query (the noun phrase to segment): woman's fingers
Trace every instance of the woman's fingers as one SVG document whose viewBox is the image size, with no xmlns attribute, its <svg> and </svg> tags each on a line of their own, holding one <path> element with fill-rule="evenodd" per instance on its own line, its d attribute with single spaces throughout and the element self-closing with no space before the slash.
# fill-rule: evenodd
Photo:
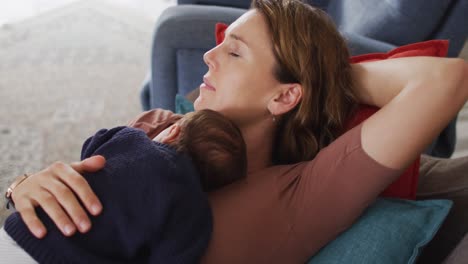
<svg viewBox="0 0 468 264">
<path fill-rule="evenodd" d="M 75 162 L 70 164 L 73 169 L 78 173 L 90 172 L 94 172 L 99 170 L 103 168 L 106 162 L 105 158 L 104 157 L 100 155 L 96 155 L 79 162 Z"/>
<path fill-rule="evenodd" d="M 69 187 L 59 180 L 52 180 L 47 186 L 47 192 L 38 199 L 38 204 L 47 204 L 47 207 L 42 206 L 44 210 L 59 228 L 63 234 L 68 236 L 74 234 L 77 226 L 79 231 L 83 233 L 88 231 L 91 226 L 90 220 L 86 213 L 78 201 L 74 193 Z"/>
<path fill-rule="evenodd" d="M 38 173 L 32 175 L 26 179 L 20 184 L 16 186 L 12 194 L 11 198 L 13 199 L 16 209 L 20 214 L 25 224 L 32 233 L 32 234 L 38 238 L 44 237 L 47 232 L 45 227 L 39 218 L 38 218 L 34 208 L 39 205 L 33 197 L 39 197 L 44 190 L 41 187 L 39 183 L 42 175 L 47 174 L 47 169 L 46 169 Z"/>
<path fill-rule="evenodd" d="M 59 162 L 55 162 L 50 168 L 53 173 L 58 176 L 59 180 L 57 181 L 52 181 L 45 187 L 61 205 L 72 219 L 76 226 L 81 232 L 85 232 L 89 230 L 91 223 L 86 213 L 78 201 L 77 196 L 82 202 L 91 214 L 95 215 L 99 214 L 102 209 L 102 206 L 99 200 L 92 190 L 88 183 L 84 178 L 84 177 L 74 170 L 72 166 Z"/>
<path fill-rule="evenodd" d="M 81 173 L 88 171 L 87 169 L 92 169 L 97 170 L 101 169 L 105 165 L 105 161 L 104 157 L 100 156 L 96 156 L 87 159 L 80 162 L 74 163 L 69 167 L 64 164 L 59 164 L 52 168 L 57 175 L 61 175 L 61 180 L 65 183 L 72 189 L 82 202 L 89 212 L 93 215 L 98 215 L 102 209 L 102 205 L 98 198 L 92 190 L 88 183 L 83 176 L 77 173 L 81 171 Z"/>
<path fill-rule="evenodd" d="M 98 199 L 83 176 L 73 169 L 76 168 L 80 171 L 84 172 L 89 170 L 96 171 L 103 167 L 105 163 L 105 159 L 100 156 L 70 165 L 60 162 L 56 162 L 44 170 L 29 177 L 16 187 L 12 194 L 12 198 L 18 211 L 31 232 L 38 238 L 42 238 L 47 232 L 43 224 L 36 214 L 34 207 L 38 206 L 42 208 L 62 232 L 66 236 L 72 235 L 77 229 L 81 232 L 85 232 L 89 230 L 91 226 L 91 222 L 83 206 L 79 201 L 80 199 L 91 214 L 96 215 L 102 210 L 102 206 Z"/>
<path fill-rule="evenodd" d="M 40 239 L 44 237 L 45 236 L 47 231 L 45 227 L 42 223 L 38 218 L 35 212 L 35 210 L 33 204 L 29 203 L 18 203 L 15 208 L 19 211 L 22 218 L 24 222 L 32 234 L 36 237 Z"/>
<path fill-rule="evenodd" d="M 76 229 L 75 225 L 65 212 L 64 210 L 57 201 L 56 197 L 51 194 L 45 191 L 42 196 L 37 199 L 38 204 L 42 205 L 47 203 L 47 206 L 41 206 L 45 212 L 52 220 L 61 231 L 64 235 L 69 236 L 75 233 Z"/>
</svg>

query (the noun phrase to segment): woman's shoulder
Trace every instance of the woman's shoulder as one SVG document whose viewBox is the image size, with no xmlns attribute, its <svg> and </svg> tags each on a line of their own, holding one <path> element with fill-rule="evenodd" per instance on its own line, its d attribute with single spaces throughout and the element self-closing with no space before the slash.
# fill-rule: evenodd
<svg viewBox="0 0 468 264">
<path fill-rule="evenodd" d="M 177 121 L 182 118 L 183 115 L 173 113 L 172 111 L 156 108 L 158 109 L 154 109 L 147 111 L 143 112 L 127 123 L 127 126 L 142 129 L 148 136 L 148 137 L 152 138 L 158 134 L 163 130 Z"/>
<path fill-rule="evenodd" d="M 289 185 L 288 181 L 293 181 L 298 177 L 307 176 L 313 172 L 316 174 L 321 174 L 320 171 L 329 170 L 343 161 L 343 159 L 349 156 L 349 154 L 361 149 L 361 139 L 360 137 L 361 125 L 358 126 L 350 130 L 339 137 L 333 142 L 326 147 L 320 150 L 312 160 L 290 164 L 274 165 L 257 171 L 253 173 L 249 173 L 249 178 L 275 178 L 276 183 L 277 182 L 287 181 L 284 184 Z"/>
<path fill-rule="evenodd" d="M 386 178 L 398 172 L 380 165 L 366 154 L 361 145 L 361 129 L 362 125 L 359 125 L 345 133 L 317 154 L 314 159 L 294 164 L 284 165 L 276 165 L 248 174 L 247 183 L 242 188 L 249 189 L 255 185 L 254 189 L 261 188 L 269 189 L 269 193 L 275 193 L 281 197 L 295 197 L 298 199 L 287 200 L 285 208 L 290 208 L 287 210 L 294 210 L 298 208 L 303 208 L 314 207 L 314 202 L 318 197 L 322 200 L 327 200 L 342 194 L 345 200 L 356 196 L 344 194 L 348 191 L 355 190 L 361 190 L 362 195 L 366 201 L 356 201 L 358 207 L 363 204 L 374 198 L 375 191 L 382 183 Z"/>
</svg>

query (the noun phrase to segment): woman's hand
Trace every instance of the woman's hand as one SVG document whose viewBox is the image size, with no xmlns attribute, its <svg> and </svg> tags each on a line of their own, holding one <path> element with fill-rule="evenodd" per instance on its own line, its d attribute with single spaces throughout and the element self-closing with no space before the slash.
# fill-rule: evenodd
<svg viewBox="0 0 468 264">
<path fill-rule="evenodd" d="M 43 224 L 37 216 L 34 209 L 35 206 L 40 206 L 47 213 L 64 235 L 69 236 L 75 233 L 77 228 L 82 233 L 86 232 L 91 228 L 91 223 L 83 207 L 79 204 L 78 197 L 86 209 L 93 215 L 97 215 L 102 211 L 102 206 L 100 202 L 81 173 L 86 172 L 93 172 L 102 169 L 106 162 L 104 156 L 94 156 L 80 162 L 76 162 L 69 165 L 61 162 L 56 162 L 45 169 L 30 176 L 15 188 L 12 194 L 13 201 L 23 220 L 31 232 L 38 238 L 44 237 L 47 231 Z"/>
</svg>

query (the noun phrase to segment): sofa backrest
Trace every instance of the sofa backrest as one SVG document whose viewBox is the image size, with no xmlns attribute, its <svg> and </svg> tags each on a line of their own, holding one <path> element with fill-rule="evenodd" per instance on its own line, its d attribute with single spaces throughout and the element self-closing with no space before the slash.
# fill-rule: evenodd
<svg viewBox="0 0 468 264">
<path fill-rule="evenodd" d="M 398 46 L 431 39 L 447 39 L 451 40 L 448 57 L 457 57 L 468 36 L 468 30 L 466 16 L 468 12 L 468 0 L 388 0 L 384 1 L 366 0 L 306 0 L 306 2 L 327 11 L 336 23 L 341 32 L 360 36 L 387 44 L 391 46 Z M 249 8 L 251 0 L 178 0 L 178 4 L 196 4 L 228 6 L 242 8 Z"/>
<path fill-rule="evenodd" d="M 389 0 L 385 1 L 365 0 L 355 1 L 335 0 L 331 0 L 327 10 L 341 31 L 357 34 L 398 46 L 435 38 L 452 39 L 450 56 L 457 56 L 462 47 L 468 33 L 468 27 L 463 24 L 461 13 L 458 15 L 457 11 L 465 10 L 465 14 L 468 14 L 467 1 L 451 0 Z M 457 20 L 456 15 L 460 16 L 459 23 L 448 24 L 449 19 Z"/>
<path fill-rule="evenodd" d="M 232 7 L 248 9 L 250 7 L 251 1 L 252 0 L 233 0 L 235 1 L 229 0 L 179 0 L 177 2 L 180 6 L 181 4 L 206 5 L 214 5 Z M 329 4 L 330 0 L 306 0 L 306 2 L 315 6 L 321 8 L 325 10 Z"/>
<path fill-rule="evenodd" d="M 252 0 L 234 0 L 236 1 L 228 0 L 179 0 L 176 2 L 180 5 L 183 4 L 187 4 L 208 5 L 214 5 L 232 7 L 248 9 Z"/>
</svg>

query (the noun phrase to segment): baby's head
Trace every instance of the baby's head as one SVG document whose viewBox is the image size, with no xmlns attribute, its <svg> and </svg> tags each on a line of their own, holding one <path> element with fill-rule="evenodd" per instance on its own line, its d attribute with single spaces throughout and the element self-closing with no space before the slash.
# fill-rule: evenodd
<svg viewBox="0 0 468 264">
<path fill-rule="evenodd" d="M 186 114 L 182 119 L 156 136 L 155 140 L 175 147 L 178 152 L 185 153 L 191 157 L 200 175 L 203 188 L 207 192 L 221 187 L 246 176 L 247 167 L 246 148 L 241 132 L 237 126 L 231 121 L 219 113 L 214 111 L 205 109 Z"/>
</svg>

